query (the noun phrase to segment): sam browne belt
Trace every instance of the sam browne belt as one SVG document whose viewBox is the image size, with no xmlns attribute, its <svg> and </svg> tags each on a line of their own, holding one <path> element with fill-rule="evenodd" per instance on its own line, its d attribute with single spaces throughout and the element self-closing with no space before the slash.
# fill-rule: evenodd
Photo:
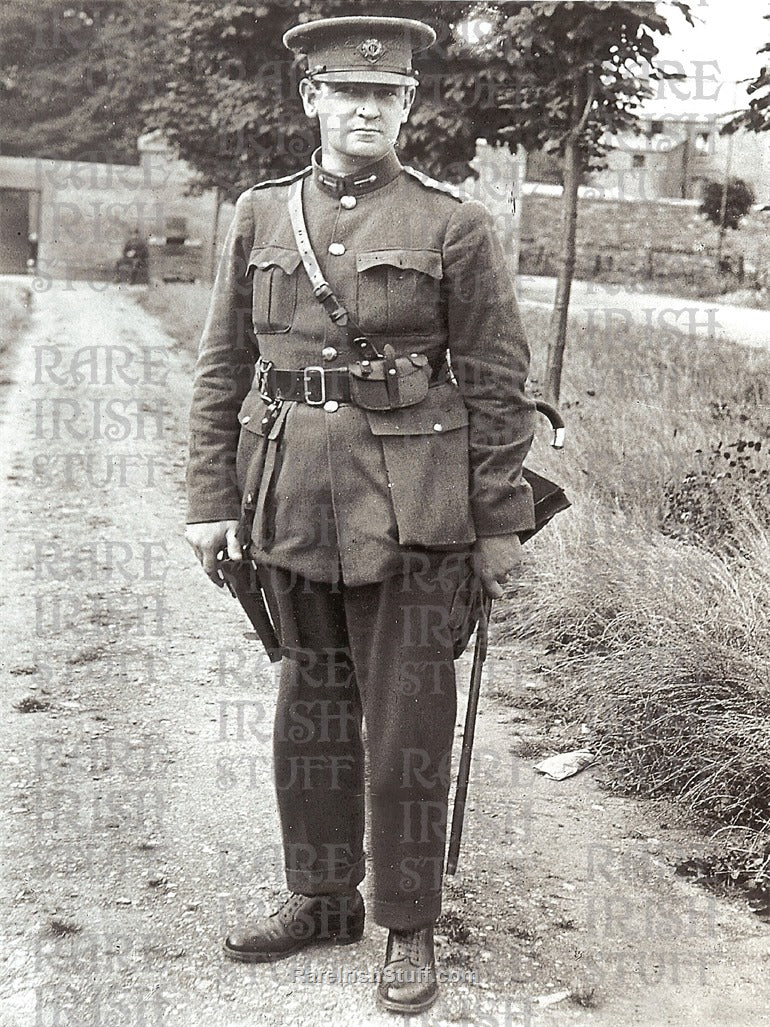
<svg viewBox="0 0 770 1027">
<path fill-rule="evenodd" d="M 268 402 L 296 402 L 336 411 L 340 404 L 351 404 L 370 409 L 387 409 L 393 407 L 392 398 L 388 393 L 388 369 L 386 360 L 360 361 L 348 367 L 327 369 L 320 366 L 309 366 L 299 369 L 280 369 L 260 357 L 256 365 L 256 382 L 259 393 Z M 429 386 L 439 385 L 450 380 L 449 368 L 444 353 L 430 359 L 427 355 L 416 353 L 393 359 L 394 376 L 399 393 L 399 405 L 407 406 L 419 401 Z"/>
</svg>

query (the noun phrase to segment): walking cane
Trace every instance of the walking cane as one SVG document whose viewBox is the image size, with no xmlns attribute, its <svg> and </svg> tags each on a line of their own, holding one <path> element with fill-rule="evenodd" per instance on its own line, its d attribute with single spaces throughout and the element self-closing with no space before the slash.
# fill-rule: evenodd
<svg viewBox="0 0 770 1027">
<path fill-rule="evenodd" d="M 478 704 L 483 666 L 487 654 L 488 626 L 492 602 L 491 597 L 485 596 L 482 603 L 482 609 L 477 629 L 462 747 L 459 767 L 447 861 L 446 874 L 455 874 L 458 861 L 468 786 Z"/>
<path fill-rule="evenodd" d="M 460 760 L 447 859 L 446 873 L 451 876 L 456 872 L 463 827 L 478 704 L 483 666 L 487 653 L 489 622 L 492 602 L 491 597 L 484 595 L 479 615 Z M 561 487 L 524 467 L 523 475 L 532 488 L 535 512 L 535 529 L 519 534 L 522 542 L 530 538 L 546 524 L 559 512 L 568 508 L 570 504 Z M 538 411 L 547 417 L 553 430 L 551 444 L 553 448 L 562 449 L 564 441 L 564 422 L 557 410 L 547 402 L 539 400 L 535 403 Z"/>
</svg>

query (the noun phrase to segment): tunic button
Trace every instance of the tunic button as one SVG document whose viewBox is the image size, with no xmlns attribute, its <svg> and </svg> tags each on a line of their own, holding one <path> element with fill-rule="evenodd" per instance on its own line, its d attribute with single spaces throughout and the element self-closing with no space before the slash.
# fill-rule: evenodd
<svg viewBox="0 0 770 1027">
<path fill-rule="evenodd" d="M 357 200 L 355 196 L 349 195 L 345 195 L 340 198 L 340 203 L 343 208 L 347 210 L 353 209 L 357 204 Z"/>
<path fill-rule="evenodd" d="M 242 418 L 242 422 L 240 422 L 244 425 L 248 424 L 250 420 L 251 419 L 249 415 L 247 415 Z"/>
<path fill-rule="evenodd" d="M 328 400 L 323 405 L 323 409 L 327 412 L 334 412 L 338 411 L 339 407 L 339 402 L 332 400 Z"/>
<path fill-rule="evenodd" d="M 332 255 L 342 255 L 346 252 L 346 248 L 344 244 L 337 242 L 332 242 L 328 248 L 328 252 Z"/>
<path fill-rule="evenodd" d="M 331 346 L 325 346 L 322 350 L 322 356 L 324 361 L 329 362 L 333 361 L 338 355 L 338 351 L 335 347 Z"/>
<path fill-rule="evenodd" d="M 437 432 L 441 432 L 443 430 L 443 426 L 441 423 L 437 422 L 433 424 L 433 430 Z"/>
</svg>

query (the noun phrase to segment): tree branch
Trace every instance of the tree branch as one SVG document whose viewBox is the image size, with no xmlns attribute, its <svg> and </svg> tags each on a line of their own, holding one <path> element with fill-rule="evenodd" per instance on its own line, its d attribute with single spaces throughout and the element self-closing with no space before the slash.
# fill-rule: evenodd
<svg viewBox="0 0 770 1027">
<path fill-rule="evenodd" d="M 577 138 L 582 134 L 588 122 L 596 92 L 596 80 L 593 74 L 590 74 L 586 99 L 581 116 L 575 127 L 571 130 L 573 135 Z"/>
</svg>

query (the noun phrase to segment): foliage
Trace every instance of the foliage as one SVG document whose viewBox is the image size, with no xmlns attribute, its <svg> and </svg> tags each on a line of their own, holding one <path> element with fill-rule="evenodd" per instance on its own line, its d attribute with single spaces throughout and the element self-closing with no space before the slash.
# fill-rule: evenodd
<svg viewBox="0 0 770 1027">
<path fill-rule="evenodd" d="M 497 88 L 497 100 L 508 115 L 508 124 L 499 134 L 529 150 L 543 149 L 562 155 L 570 134 L 577 132 L 585 165 L 601 165 L 605 151 L 603 135 L 636 128 L 635 113 L 642 99 L 651 93 L 651 82 L 665 77 L 655 66 L 658 49 L 653 33 L 668 34 L 668 20 L 656 11 L 654 3 L 614 2 L 534 2 L 530 0 L 489 9 L 498 13 L 493 38 L 481 48 L 481 57 L 486 61 Z M 689 17 L 686 5 L 675 5 Z"/>
<path fill-rule="evenodd" d="M 755 200 L 755 195 L 751 186 L 740 178 L 731 178 L 728 182 L 725 209 L 725 227 L 735 230 L 739 227 L 740 221 L 749 211 Z M 721 226 L 722 210 L 722 200 L 724 189 L 723 183 L 710 181 L 706 184 L 700 210 L 714 225 Z"/>
<path fill-rule="evenodd" d="M 726 445 L 720 440 L 710 451 L 699 469 L 690 471 L 679 481 L 667 483 L 665 490 L 665 507 L 662 520 L 662 531 L 675 537 L 702 544 L 719 551 L 740 546 L 743 527 L 748 517 L 753 517 L 759 530 L 770 530 L 770 464 L 766 447 L 767 439 L 742 438 Z"/>
<path fill-rule="evenodd" d="M 13 155 L 136 163 L 136 139 L 145 126 L 142 104 L 163 88 L 163 67 L 159 60 L 160 44 L 173 3 L 169 0 L 134 0 L 130 5 L 118 0 L 97 0 L 76 4 L 53 0 L 39 0 L 34 4 L 0 4 L 0 121 L 3 126 L 3 152 Z"/>
<path fill-rule="evenodd" d="M 757 76 L 746 88 L 750 98 L 748 109 L 742 112 L 727 125 L 725 131 L 730 132 L 742 127 L 755 132 L 770 130 L 770 67 L 764 65 Z M 757 50 L 757 54 L 770 53 L 770 41 Z M 770 21 L 770 13 L 764 17 Z"/>
</svg>

